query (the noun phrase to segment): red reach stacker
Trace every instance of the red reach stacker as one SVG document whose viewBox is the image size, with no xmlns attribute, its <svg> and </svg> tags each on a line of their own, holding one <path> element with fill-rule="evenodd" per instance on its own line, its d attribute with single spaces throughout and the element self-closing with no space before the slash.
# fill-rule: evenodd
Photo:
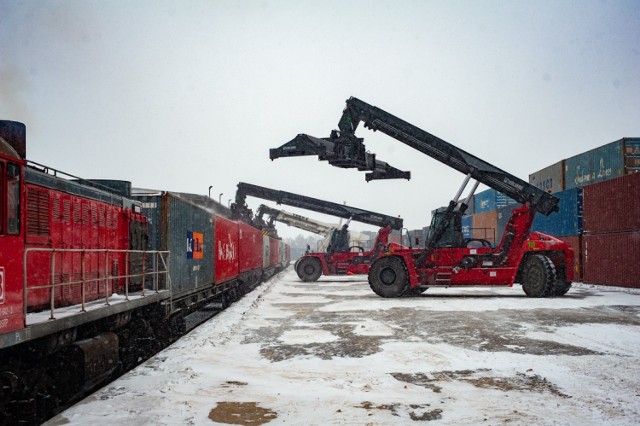
<svg viewBox="0 0 640 426">
<path fill-rule="evenodd" d="M 322 252 L 308 252 L 296 262 L 295 267 L 297 273 L 301 280 L 309 282 L 318 280 L 321 275 L 344 275 L 367 274 L 372 263 L 380 256 L 403 248 L 401 245 L 387 242 L 391 229 L 402 230 L 403 219 L 361 209 L 288 192 L 276 190 L 242 182 L 237 186 L 236 201 L 231 207 L 233 217 L 262 228 L 267 232 L 275 233 L 272 224 L 265 224 L 260 213 L 255 217 L 246 204 L 246 196 L 252 196 L 282 204 L 330 215 L 349 220 L 339 229 L 333 230 L 326 250 Z M 349 247 L 348 225 L 351 220 L 381 227 L 370 250 L 365 251 L 360 247 Z"/>
<path fill-rule="evenodd" d="M 315 155 L 334 166 L 368 171 L 366 180 L 401 178 L 410 179 L 410 172 L 401 171 L 375 158 L 375 154 L 367 152 L 362 139 L 354 134 L 361 121 L 366 128 L 383 133 L 461 172 L 467 177 L 445 211 L 433 216 L 429 235 L 422 248 L 404 249 L 385 254 L 374 261 L 368 273 L 369 284 L 374 292 L 383 297 L 396 297 L 423 292 L 430 287 L 485 286 L 512 286 L 515 282 L 520 283 L 528 297 L 562 296 L 570 289 L 574 270 L 572 250 L 568 244 L 552 236 L 537 232 L 529 232 L 536 213 L 548 215 L 559 210 L 557 198 L 421 129 L 361 100 L 352 97 L 348 100 L 339 123 L 339 130 L 333 130 L 329 138 L 317 138 L 301 133 L 291 141 L 278 148 L 269 150 L 271 159 L 290 156 Z M 479 183 L 484 184 L 523 204 L 514 210 L 497 247 L 463 239 L 461 229 L 461 218 Z M 476 181 L 464 202 L 459 201 L 465 188 L 472 178 Z M 444 244 L 443 235 L 454 235 Z"/>
</svg>

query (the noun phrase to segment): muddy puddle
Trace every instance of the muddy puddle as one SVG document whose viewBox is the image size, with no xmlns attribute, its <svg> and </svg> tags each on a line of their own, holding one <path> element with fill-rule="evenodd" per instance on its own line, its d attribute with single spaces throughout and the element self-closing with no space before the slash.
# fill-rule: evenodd
<svg viewBox="0 0 640 426">
<path fill-rule="evenodd" d="M 403 373 L 391 373 L 392 377 L 399 381 L 427 388 L 431 390 L 435 393 L 440 393 L 444 383 L 456 381 L 465 382 L 470 384 L 478 388 L 495 389 L 507 392 L 510 391 L 516 391 L 542 393 L 549 393 L 564 398 L 572 397 L 560 391 L 557 386 L 546 379 L 536 374 L 517 372 L 514 376 L 506 377 L 496 377 L 490 375 L 491 369 L 478 369 L 474 370 L 442 371 L 427 373 L 415 373 L 411 374 Z"/>
<path fill-rule="evenodd" d="M 408 418 L 414 421 L 427 421 L 438 420 L 442 418 L 441 414 L 442 410 L 437 408 L 435 409 L 431 407 L 431 404 L 402 404 L 398 403 L 384 404 L 376 404 L 366 401 L 355 407 L 367 410 L 369 416 L 373 416 L 376 411 L 387 411 L 397 417 Z"/>
<path fill-rule="evenodd" d="M 277 413 L 267 408 L 261 407 L 255 402 L 218 402 L 215 408 L 212 409 L 209 414 L 209 419 L 215 422 L 227 424 L 248 425 L 260 425 L 265 424 L 277 418 Z"/>
<path fill-rule="evenodd" d="M 531 332 L 541 332 L 552 333 L 558 327 L 587 324 L 611 324 L 640 325 L 640 306 L 607 306 L 566 309 L 505 309 L 482 311 L 428 311 L 418 308 L 393 308 L 385 310 L 342 311 L 334 312 L 318 309 L 334 302 L 351 300 L 366 303 L 361 296 L 329 295 L 325 293 L 315 293 L 310 289 L 310 293 L 302 295 L 293 293 L 286 295 L 297 300 L 292 303 L 274 304 L 278 308 L 289 311 L 292 315 L 274 320 L 279 325 L 259 328 L 245 339 L 245 343 L 260 343 L 262 356 L 274 363 L 295 357 L 316 357 L 327 360 L 336 357 L 362 357 L 378 353 L 382 344 L 397 341 L 423 342 L 432 344 L 445 343 L 474 351 L 503 352 L 537 355 L 562 355 L 577 356 L 602 354 L 591 349 L 551 340 L 542 340 L 526 336 Z M 388 333 L 363 335 L 356 332 L 364 321 L 373 321 L 386 326 Z M 310 337 L 303 342 L 292 342 L 282 337 L 294 330 L 298 336 L 308 332 Z M 321 296 L 330 301 L 323 303 L 304 303 L 304 298 L 310 295 Z M 320 329 L 324 337 L 330 333 L 334 338 L 323 341 L 313 342 L 313 336 Z"/>
</svg>

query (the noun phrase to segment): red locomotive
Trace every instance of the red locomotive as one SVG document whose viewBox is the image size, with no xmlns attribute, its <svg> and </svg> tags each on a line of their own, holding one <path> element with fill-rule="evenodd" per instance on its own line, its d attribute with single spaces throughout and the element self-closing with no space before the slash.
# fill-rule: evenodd
<svg viewBox="0 0 640 426">
<path fill-rule="evenodd" d="M 0 423 L 39 423 L 95 387 L 131 368 L 286 266 L 290 252 L 281 240 L 263 236 L 261 231 L 242 222 L 230 220 L 230 211 L 207 197 L 166 192 L 132 195 L 131 184 L 123 181 L 85 181 L 39 164 L 26 161 L 26 130 L 23 123 L 0 120 Z"/>
</svg>

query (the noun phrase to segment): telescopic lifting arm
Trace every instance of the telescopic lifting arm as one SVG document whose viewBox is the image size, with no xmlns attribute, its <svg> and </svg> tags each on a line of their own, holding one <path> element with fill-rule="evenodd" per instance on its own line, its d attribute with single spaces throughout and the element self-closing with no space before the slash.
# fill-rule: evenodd
<svg viewBox="0 0 640 426">
<path fill-rule="evenodd" d="M 390 225 L 392 229 L 401 229 L 403 225 L 403 218 L 385 215 L 349 206 L 321 200 L 288 192 L 276 190 L 241 182 L 238 185 L 236 195 L 236 202 L 231 206 L 233 217 L 251 223 L 251 211 L 246 204 L 246 197 L 251 196 L 276 202 L 278 204 L 282 204 L 313 211 L 337 217 L 348 219 L 380 227 Z"/>
<path fill-rule="evenodd" d="M 317 155 L 320 161 L 328 161 L 331 165 L 342 168 L 356 168 L 360 171 L 371 171 L 367 175 L 367 181 L 374 179 L 390 179 L 399 178 L 410 179 L 410 172 L 405 172 L 391 166 L 385 162 L 377 160 L 375 155 L 365 151 L 363 140 L 351 135 L 351 137 L 339 137 L 338 133 L 334 131 L 329 138 L 320 139 L 304 134 L 299 134 L 292 140 L 280 147 L 270 150 L 270 160 L 282 157 Z"/>
<path fill-rule="evenodd" d="M 314 220 L 301 215 L 269 207 L 263 204 L 257 209 L 256 217 L 261 219 L 264 214 L 268 214 L 269 218 L 268 222 L 266 222 L 268 227 L 273 228 L 273 222 L 278 221 L 287 225 L 308 231 L 320 235 L 327 235 L 331 229 L 335 229 L 340 226 L 336 224 L 334 225 Z"/>
<path fill-rule="evenodd" d="M 339 131 L 332 131 L 330 138 L 319 139 L 303 134 L 298 135 L 295 139 L 278 148 L 270 150 L 270 159 L 286 156 L 318 155 L 320 160 L 328 160 L 330 164 L 339 167 L 355 167 L 359 170 L 368 170 L 372 172 L 366 174 L 366 180 L 400 177 L 409 177 L 407 172 L 401 172 L 395 168 L 391 172 L 378 167 L 369 160 L 375 155 L 367 153 L 362 139 L 355 136 L 355 131 L 361 121 L 365 127 L 375 131 L 380 131 L 397 140 L 437 160 L 506 195 L 523 204 L 529 202 L 536 211 L 546 215 L 558 210 L 557 198 L 502 170 L 413 125 L 359 99 L 352 97 L 347 100 L 346 105 L 339 123 Z"/>
</svg>

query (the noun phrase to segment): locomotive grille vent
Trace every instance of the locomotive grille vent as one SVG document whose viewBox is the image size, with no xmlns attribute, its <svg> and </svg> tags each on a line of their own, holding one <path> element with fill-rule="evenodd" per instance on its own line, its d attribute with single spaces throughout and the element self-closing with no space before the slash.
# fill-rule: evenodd
<svg viewBox="0 0 640 426">
<path fill-rule="evenodd" d="M 90 223 L 89 219 L 90 213 L 90 208 L 88 205 L 84 204 L 82 206 L 82 223 L 85 225 L 89 225 Z"/>
<path fill-rule="evenodd" d="M 74 202 L 73 205 L 73 222 L 74 224 L 78 224 L 80 221 L 80 205 L 77 203 L 79 202 Z"/>
<path fill-rule="evenodd" d="M 49 194 L 48 192 L 29 188 L 27 195 L 27 231 L 28 235 L 37 236 L 48 236 L 50 233 L 50 224 L 49 219 L 50 215 Z"/>
<path fill-rule="evenodd" d="M 53 200 L 53 219 L 55 220 L 59 220 L 61 219 L 60 206 L 60 199 L 56 197 L 54 197 Z"/>
<path fill-rule="evenodd" d="M 70 200 L 64 198 L 63 203 L 63 216 L 62 214 L 63 223 L 69 224 L 71 221 L 71 204 Z"/>
</svg>

